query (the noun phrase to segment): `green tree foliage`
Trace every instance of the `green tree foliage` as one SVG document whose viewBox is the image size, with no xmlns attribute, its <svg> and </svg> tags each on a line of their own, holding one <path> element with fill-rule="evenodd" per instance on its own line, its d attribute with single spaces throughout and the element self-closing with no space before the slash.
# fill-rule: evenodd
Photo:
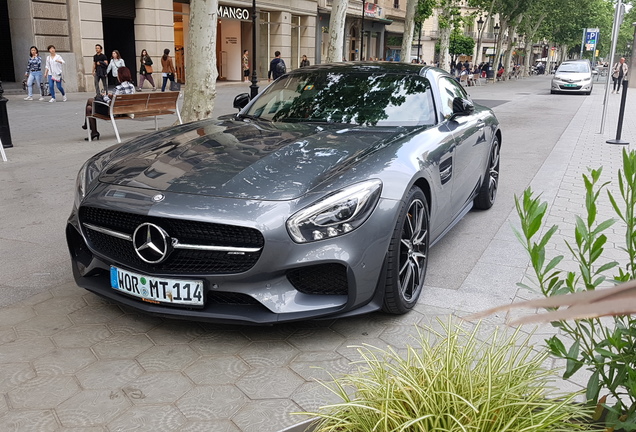
<svg viewBox="0 0 636 432">
<path fill-rule="evenodd" d="M 451 55 L 453 60 L 456 61 L 458 56 L 463 55 L 472 55 L 475 44 L 475 40 L 468 36 L 465 36 L 459 28 L 455 28 L 451 34 L 449 48 L 449 52 Z"/>
<path fill-rule="evenodd" d="M 596 47 L 603 53 L 608 53 L 611 45 L 611 32 L 613 20 L 614 8 L 613 3 L 608 0 L 561 0 L 551 4 L 550 12 L 539 29 L 538 36 L 557 45 L 562 45 L 570 48 L 575 47 L 580 49 L 583 28 L 600 28 L 600 39 Z"/>
</svg>

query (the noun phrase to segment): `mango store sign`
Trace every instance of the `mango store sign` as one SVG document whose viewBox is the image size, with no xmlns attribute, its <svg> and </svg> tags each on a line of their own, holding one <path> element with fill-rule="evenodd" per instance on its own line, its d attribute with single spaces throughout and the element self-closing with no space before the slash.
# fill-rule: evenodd
<svg viewBox="0 0 636 432">
<path fill-rule="evenodd" d="M 250 13 L 248 9 L 239 7 L 219 5 L 218 8 L 218 17 L 221 19 L 231 19 L 242 20 L 246 21 L 250 20 Z"/>
</svg>

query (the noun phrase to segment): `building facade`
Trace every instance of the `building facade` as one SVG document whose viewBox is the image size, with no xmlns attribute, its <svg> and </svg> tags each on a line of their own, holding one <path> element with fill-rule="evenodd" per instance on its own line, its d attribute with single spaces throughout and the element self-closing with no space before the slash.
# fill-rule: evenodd
<svg viewBox="0 0 636 432">
<path fill-rule="evenodd" d="M 189 0 L 0 0 L 0 32 L 3 41 L 11 41 L 1 44 L 3 62 L 0 66 L 0 79 L 7 81 L 20 81 L 24 75 L 31 45 L 37 46 L 44 61 L 47 55 L 46 47 L 53 44 L 65 60 L 64 79 L 67 91 L 90 91 L 94 88 L 92 67 L 95 44 L 101 44 L 108 59 L 116 48 L 136 79 L 140 64 L 140 53 L 144 48 L 154 60 L 154 82 L 161 81 L 160 58 L 167 47 L 174 59 L 179 80 L 183 82 L 188 59 Z M 315 1 L 309 0 L 272 0 L 265 2 L 259 0 L 256 7 L 257 21 L 257 73 L 259 78 L 266 78 L 270 59 L 275 51 L 280 50 L 289 70 L 298 67 L 302 55 L 306 54 L 311 62 L 315 62 L 317 9 Z M 253 15 L 252 2 L 243 0 L 219 1 L 217 37 L 217 67 L 220 79 L 242 80 L 242 54 L 245 49 L 252 51 Z"/>
<path fill-rule="evenodd" d="M 190 0 L 0 0 L 0 34 L 6 43 L 0 44 L 0 79 L 7 81 L 20 81 L 24 75 L 31 44 L 39 48 L 43 59 L 47 56 L 46 47 L 52 43 L 66 61 L 64 79 L 68 91 L 93 91 L 92 63 L 96 44 L 102 44 L 108 58 L 116 48 L 137 80 L 141 50 L 146 49 L 155 62 L 155 82 L 161 83 L 160 58 L 165 48 L 169 48 L 175 62 L 178 80 L 184 82 L 189 55 L 197 55 L 188 53 Z M 248 49 L 251 68 L 253 35 L 257 45 L 256 72 L 259 79 L 266 79 L 270 61 L 276 51 L 280 51 L 288 69 L 298 68 L 302 55 L 307 55 L 312 64 L 324 62 L 328 50 L 331 0 L 257 0 L 254 12 L 251 0 L 219 0 L 217 38 L 217 68 L 220 80 L 242 81 L 242 52 Z M 397 60 L 418 58 L 428 63 L 435 61 L 435 45 L 438 41 L 438 22 L 437 11 L 423 23 L 422 30 L 414 35 L 411 53 L 401 53 L 401 41 L 404 30 L 406 0 L 349 0 L 343 46 L 343 61 L 373 60 Z M 485 19 L 480 53 L 471 53 L 469 60 L 494 60 L 494 18 Z M 465 25 L 464 32 L 477 40 L 476 10 L 466 8 L 461 13 L 473 17 L 475 22 Z M 256 30 L 252 23 L 256 12 Z"/>
</svg>

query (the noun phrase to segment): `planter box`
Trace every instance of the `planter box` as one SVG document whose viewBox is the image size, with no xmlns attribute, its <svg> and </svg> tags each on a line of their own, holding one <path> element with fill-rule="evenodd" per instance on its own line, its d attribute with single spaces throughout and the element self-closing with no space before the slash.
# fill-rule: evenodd
<svg viewBox="0 0 636 432">
<path fill-rule="evenodd" d="M 310 419 L 300 423 L 286 428 L 279 432 L 313 432 L 315 431 L 315 427 L 311 426 L 310 425 L 317 419 Z"/>
</svg>

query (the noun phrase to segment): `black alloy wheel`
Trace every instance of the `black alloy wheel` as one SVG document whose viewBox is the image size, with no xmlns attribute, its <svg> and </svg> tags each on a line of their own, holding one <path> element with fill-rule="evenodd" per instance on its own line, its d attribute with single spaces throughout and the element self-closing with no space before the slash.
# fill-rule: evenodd
<svg viewBox="0 0 636 432">
<path fill-rule="evenodd" d="M 490 209 L 493 205 L 496 199 L 499 181 L 500 163 L 500 146 L 497 138 L 495 137 L 492 144 L 489 159 L 488 166 L 479 192 L 477 196 L 474 200 L 474 208 L 483 210 Z"/>
<path fill-rule="evenodd" d="M 387 256 L 387 275 L 383 311 L 394 314 L 403 314 L 409 311 L 417 302 L 423 287 L 427 268 L 430 237 L 429 228 L 429 210 L 426 198 L 422 191 L 415 186 L 409 191 L 396 225 Z"/>
</svg>

